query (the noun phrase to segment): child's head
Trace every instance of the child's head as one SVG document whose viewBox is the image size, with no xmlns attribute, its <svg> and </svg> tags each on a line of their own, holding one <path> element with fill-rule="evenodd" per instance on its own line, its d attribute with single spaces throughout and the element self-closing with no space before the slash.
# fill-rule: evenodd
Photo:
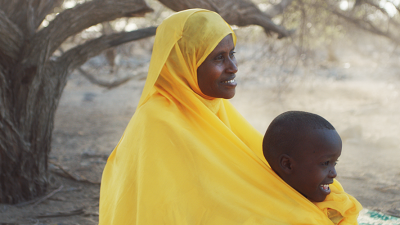
<svg viewBox="0 0 400 225">
<path fill-rule="evenodd" d="M 266 159 L 272 168 L 283 180 L 300 193 L 311 201 L 316 202 L 324 201 L 326 197 L 330 192 L 329 184 L 333 183 L 333 180 L 337 175 L 335 168 L 336 163 L 341 153 L 342 147 L 341 139 L 333 126 L 326 120 L 320 116 L 310 113 L 298 111 L 290 111 L 282 114 L 275 118 L 269 126 L 264 137 L 263 144 L 263 152 Z"/>
</svg>

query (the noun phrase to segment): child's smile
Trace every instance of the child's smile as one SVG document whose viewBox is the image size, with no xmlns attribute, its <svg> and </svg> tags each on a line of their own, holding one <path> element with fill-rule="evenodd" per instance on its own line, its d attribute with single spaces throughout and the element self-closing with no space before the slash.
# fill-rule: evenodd
<svg viewBox="0 0 400 225">
<path fill-rule="evenodd" d="M 319 186 L 323 189 L 321 190 L 327 193 L 327 196 L 330 192 L 329 184 L 323 184 Z"/>
</svg>

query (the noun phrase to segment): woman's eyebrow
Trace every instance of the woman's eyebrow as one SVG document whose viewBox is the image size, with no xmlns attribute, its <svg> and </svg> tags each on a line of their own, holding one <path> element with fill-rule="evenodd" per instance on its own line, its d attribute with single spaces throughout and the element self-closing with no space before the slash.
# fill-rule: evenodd
<svg viewBox="0 0 400 225">
<path fill-rule="evenodd" d="M 220 51 L 215 54 L 216 56 L 227 52 L 224 50 L 222 50 Z M 229 53 L 235 50 L 235 48 L 232 48 L 229 52 Z"/>
<path fill-rule="evenodd" d="M 226 51 L 222 50 L 220 51 L 216 53 L 215 52 L 215 56 L 218 56 L 224 53 L 226 53 Z"/>
</svg>

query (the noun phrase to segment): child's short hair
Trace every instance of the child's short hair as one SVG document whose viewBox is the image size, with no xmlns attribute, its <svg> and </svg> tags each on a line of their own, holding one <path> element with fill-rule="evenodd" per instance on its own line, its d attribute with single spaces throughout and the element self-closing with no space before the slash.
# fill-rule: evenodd
<svg viewBox="0 0 400 225">
<path fill-rule="evenodd" d="M 279 155 L 285 153 L 290 153 L 309 130 L 322 129 L 335 130 L 335 128 L 325 119 L 319 115 L 307 112 L 299 111 L 289 111 L 279 115 L 272 121 L 267 130 L 264 137 L 263 142 L 263 153 L 265 158 L 270 164 Z"/>
</svg>

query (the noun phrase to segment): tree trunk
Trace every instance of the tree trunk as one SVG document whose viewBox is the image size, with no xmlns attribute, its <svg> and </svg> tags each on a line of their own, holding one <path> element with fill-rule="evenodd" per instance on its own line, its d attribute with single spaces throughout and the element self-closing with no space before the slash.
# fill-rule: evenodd
<svg viewBox="0 0 400 225">
<path fill-rule="evenodd" d="M 155 34 L 155 27 L 129 32 L 106 35 L 70 49 L 57 59 L 49 58 L 62 43 L 67 38 L 95 24 L 128 16 L 140 16 L 152 11 L 143 0 L 117 0 L 113 1 L 99 0 L 91 1 L 63 11 L 46 27 L 38 30 L 41 20 L 62 2 L 53 0 L 17 1 L 0 0 L 0 203 L 16 203 L 28 200 L 46 193 L 48 182 L 48 156 L 50 151 L 55 112 L 64 87 L 65 87 L 67 75 L 90 58 L 109 48 L 126 42 L 151 36 Z"/>
</svg>

